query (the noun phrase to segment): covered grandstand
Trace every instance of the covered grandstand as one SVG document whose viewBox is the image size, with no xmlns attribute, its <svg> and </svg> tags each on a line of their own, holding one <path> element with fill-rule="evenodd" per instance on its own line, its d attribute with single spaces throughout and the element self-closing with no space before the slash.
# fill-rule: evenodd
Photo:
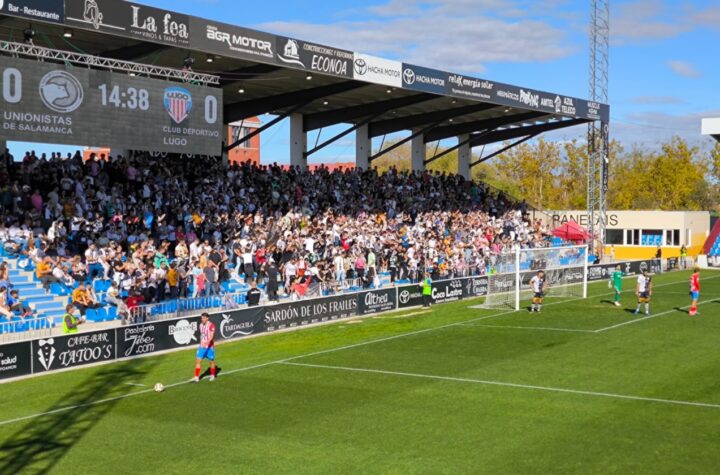
<svg viewBox="0 0 720 475">
<path fill-rule="evenodd" d="M 98 0 L 89 3 L 79 0 L 44 2 L 46 10 L 35 7 L 15 9 L 6 1 L 0 8 L 0 55 L 22 68 L 40 67 L 72 72 L 93 71 L 127 85 L 127 93 L 144 79 L 161 80 L 165 86 L 203 87 L 220 97 L 223 137 L 204 145 L 203 159 L 194 163 L 218 181 L 224 176 L 207 157 L 223 155 L 285 119 L 290 119 L 290 165 L 306 171 L 308 157 L 346 136 L 355 135 L 357 171 L 340 179 L 323 168 L 316 177 L 339 180 L 340 185 L 378 187 L 389 180 L 412 196 L 430 200 L 441 192 L 450 205 L 446 211 L 470 211 L 457 203 L 475 204 L 477 213 L 466 221 L 483 225 L 529 243 L 534 242 L 537 224 L 513 216 L 525 207 L 485 187 L 423 173 L 427 164 L 458 149 L 458 174 L 467 180 L 472 167 L 516 145 L 550 131 L 592 122 L 609 120 L 609 106 L 573 97 L 457 74 L 279 36 L 119 0 Z M 6 239 L 5 256 L 12 260 L 10 275 L 37 313 L 58 323 L 71 290 L 54 281 L 49 297 L 44 291 L 34 258 L 27 258 L 28 239 Z M 132 167 L 168 178 L 171 174 L 195 172 L 181 163 L 182 146 L 167 145 L 176 153 L 169 156 L 167 166 L 147 153 L 157 150 L 137 144 L 132 130 L 122 132 L 120 126 L 111 143 L 88 144 L 124 149 Z M 263 172 L 302 192 L 269 211 L 282 213 L 302 204 L 310 190 L 331 193 L 333 188 L 299 173 L 248 167 L 240 174 L 264 180 Z M 412 169 L 419 175 L 382 178 L 361 172 L 371 167 L 373 160 L 409 141 L 412 152 Z M 21 140 L 54 143 L 78 143 L 47 131 L 13 126 L 13 117 L 25 117 L 22 110 L 4 122 L 0 141 Z M 248 136 L 233 137 L 227 124 L 246 124 L 262 113 L 275 117 Z M 376 189 L 352 197 L 357 206 L 368 205 L 367 213 L 378 212 L 388 198 Z M 398 204 L 397 210 L 416 218 L 452 223 L 452 215 L 437 216 L 437 210 Z M 443 276 L 485 272 L 485 262 L 469 263 L 469 258 L 443 270 Z M 235 275 L 222 283 L 222 292 L 235 293 L 247 289 L 244 280 L 255 275 L 236 268 Z M 322 143 L 308 144 L 308 133 L 344 123 L 347 129 Z M 394 283 L 401 272 L 388 253 L 381 277 L 370 286 Z M 43 181 L 30 178 L 23 184 L 29 188 L 27 202 L 31 204 L 35 190 L 47 204 L 52 190 L 42 189 Z M 10 92 L 4 104 L 44 112 L 48 102 L 16 101 Z M 117 318 L 115 306 L 89 310 L 89 318 L 100 321 Z M 405 139 L 374 151 L 372 139 L 405 132 Z M 428 143 L 455 138 L 458 144 L 428 157 Z M 103 305 L 110 282 L 107 273 L 92 283 Z M 472 148 L 498 143 L 492 152 L 472 162 Z M 271 226 L 256 237 L 259 242 L 278 241 Z M 7 223 L 6 238 L 15 238 L 23 223 Z M 130 101 L 109 95 L 116 109 L 130 109 Z M 71 179 L 84 180 L 94 172 L 81 167 Z M 182 122 L 181 112 L 165 104 L 168 114 L 178 123 Z M 110 167 L 120 178 L 127 172 L 127 163 Z M 355 290 L 364 286 L 355 279 L 341 288 Z M 123 196 L 146 191 L 141 187 L 118 192 Z M 216 296 L 199 305 L 225 305 Z M 171 303 L 173 311 L 195 309 L 195 303 L 186 303 L 187 309 Z M 209 204 L 199 201 L 184 204 L 209 210 Z M 342 231 L 334 245 L 346 252 Z M 177 184 L 177 189 L 192 190 L 193 181 Z M 128 258 L 135 251 L 122 235 Z M 86 105 L 100 97 L 87 91 Z M 303 247 L 308 236 L 292 235 Z M 332 203 L 333 196 L 321 195 L 322 203 Z M 314 208 L 312 219 L 327 218 Z M 149 186 L 147 196 L 157 196 L 158 190 Z M 84 253 L 85 242 L 70 251 Z M 22 85 L 26 91 L 37 91 L 37 86 Z M 365 252 L 364 248 L 349 247 L 350 252 Z M 353 277 L 357 276 L 357 262 L 352 262 Z M 204 228 L 207 237 L 218 229 Z M 170 122 L 164 109 L 160 111 L 165 121 Z M 155 234 L 159 246 L 162 234 Z"/>
<path fill-rule="evenodd" d="M 609 121 L 609 106 L 557 93 L 546 92 L 394 61 L 275 35 L 119 0 L 97 0 L 93 9 L 81 0 L 54 1 L 54 11 L 36 12 L 28 29 L 28 14 L 9 11 L 6 4 L 0 12 L 0 53 L 23 57 L 49 56 L 40 46 L 76 54 L 80 52 L 108 61 L 151 63 L 154 67 L 187 68 L 215 76 L 223 94 L 225 124 L 242 121 L 267 112 L 276 116 L 260 132 L 289 117 L 291 122 L 290 157 L 292 166 L 306 167 L 308 157 L 346 135 L 355 133 L 357 166 L 364 168 L 389 149 L 373 152 L 371 139 L 408 130 L 409 136 L 400 143 L 412 142 L 413 170 L 420 170 L 441 156 L 426 157 L 426 143 L 458 137 L 458 145 L 443 153 L 459 149 L 458 173 L 469 178 L 469 168 L 493 156 L 488 154 L 471 164 L 471 148 L 508 141 L 508 147 L 546 132 L 593 121 Z M 349 124 L 345 131 L 321 143 L 308 146 L 307 133 L 337 124 Z M 251 139 L 253 135 L 233 141 L 225 140 L 225 152 Z M 28 34 L 32 29 L 32 45 L 19 45 Z M 143 75 L 142 68 L 130 68 L 138 77 Z M 159 77 L 149 69 L 145 74 Z"/>
</svg>

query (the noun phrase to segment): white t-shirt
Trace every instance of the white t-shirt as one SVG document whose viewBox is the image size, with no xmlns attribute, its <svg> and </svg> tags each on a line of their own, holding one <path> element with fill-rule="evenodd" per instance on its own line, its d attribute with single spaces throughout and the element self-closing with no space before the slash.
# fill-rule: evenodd
<svg viewBox="0 0 720 475">
<path fill-rule="evenodd" d="M 545 283 L 545 279 L 540 277 L 536 275 L 536 276 L 532 277 L 530 283 L 533 290 L 533 292 L 538 293 L 543 292 L 543 288 Z"/>
<path fill-rule="evenodd" d="M 650 277 L 647 277 L 642 274 L 638 276 L 637 283 L 639 291 L 640 292 L 647 292 L 649 289 L 649 285 L 651 281 Z"/>
<path fill-rule="evenodd" d="M 308 237 L 305 241 L 305 249 L 309 252 L 313 252 L 314 249 L 315 239 Z"/>
</svg>

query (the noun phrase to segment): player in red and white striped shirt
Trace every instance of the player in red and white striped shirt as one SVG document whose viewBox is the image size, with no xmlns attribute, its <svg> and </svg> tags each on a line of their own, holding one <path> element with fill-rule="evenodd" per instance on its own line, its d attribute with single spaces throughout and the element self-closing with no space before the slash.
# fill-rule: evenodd
<svg viewBox="0 0 720 475">
<path fill-rule="evenodd" d="M 216 376 L 215 351 L 214 344 L 215 326 L 209 319 L 208 313 L 203 313 L 201 316 L 200 333 L 201 340 L 196 355 L 196 360 L 195 375 L 191 382 L 198 382 L 200 377 L 201 365 L 203 359 L 208 359 L 210 363 L 210 381 L 214 381 Z"/>
</svg>

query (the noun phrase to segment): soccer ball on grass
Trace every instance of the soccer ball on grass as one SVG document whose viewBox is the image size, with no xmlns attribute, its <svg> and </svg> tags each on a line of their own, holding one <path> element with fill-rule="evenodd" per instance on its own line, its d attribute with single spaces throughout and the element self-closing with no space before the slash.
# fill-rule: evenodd
<svg viewBox="0 0 720 475">
<path fill-rule="evenodd" d="M 160 393 L 158 392 L 163 392 L 164 390 L 165 389 L 163 384 L 161 383 L 156 383 L 154 386 L 154 391 Z"/>
</svg>

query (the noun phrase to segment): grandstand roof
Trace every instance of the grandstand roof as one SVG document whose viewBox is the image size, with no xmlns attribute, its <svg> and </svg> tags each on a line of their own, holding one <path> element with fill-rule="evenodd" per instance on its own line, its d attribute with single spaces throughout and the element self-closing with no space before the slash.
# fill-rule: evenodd
<svg viewBox="0 0 720 475">
<path fill-rule="evenodd" d="M 709 135 L 719 142 L 720 142 L 720 118 L 716 118 L 712 119 L 702 119 L 702 135 Z"/>
<path fill-rule="evenodd" d="M 305 116 L 305 130 L 309 131 L 339 123 L 368 123 L 371 138 L 407 129 L 425 129 L 425 142 L 467 134 L 478 134 L 471 143 L 476 146 L 554 130 L 595 120 L 609 120 L 609 106 L 559 94 L 535 90 L 398 62 L 266 33 L 118 0 L 96 0 L 103 18 L 96 24 L 86 18 L 84 0 L 65 0 L 64 9 L 53 21 L 40 23 L 34 18 L 35 45 L 154 65 L 181 68 L 189 54 L 195 58 L 193 70 L 219 75 L 224 92 L 225 121 L 229 123 L 265 113 L 280 115 L 299 112 Z M 29 18 L 9 16 L 6 1 L 0 19 L 0 40 L 21 42 Z"/>
</svg>

